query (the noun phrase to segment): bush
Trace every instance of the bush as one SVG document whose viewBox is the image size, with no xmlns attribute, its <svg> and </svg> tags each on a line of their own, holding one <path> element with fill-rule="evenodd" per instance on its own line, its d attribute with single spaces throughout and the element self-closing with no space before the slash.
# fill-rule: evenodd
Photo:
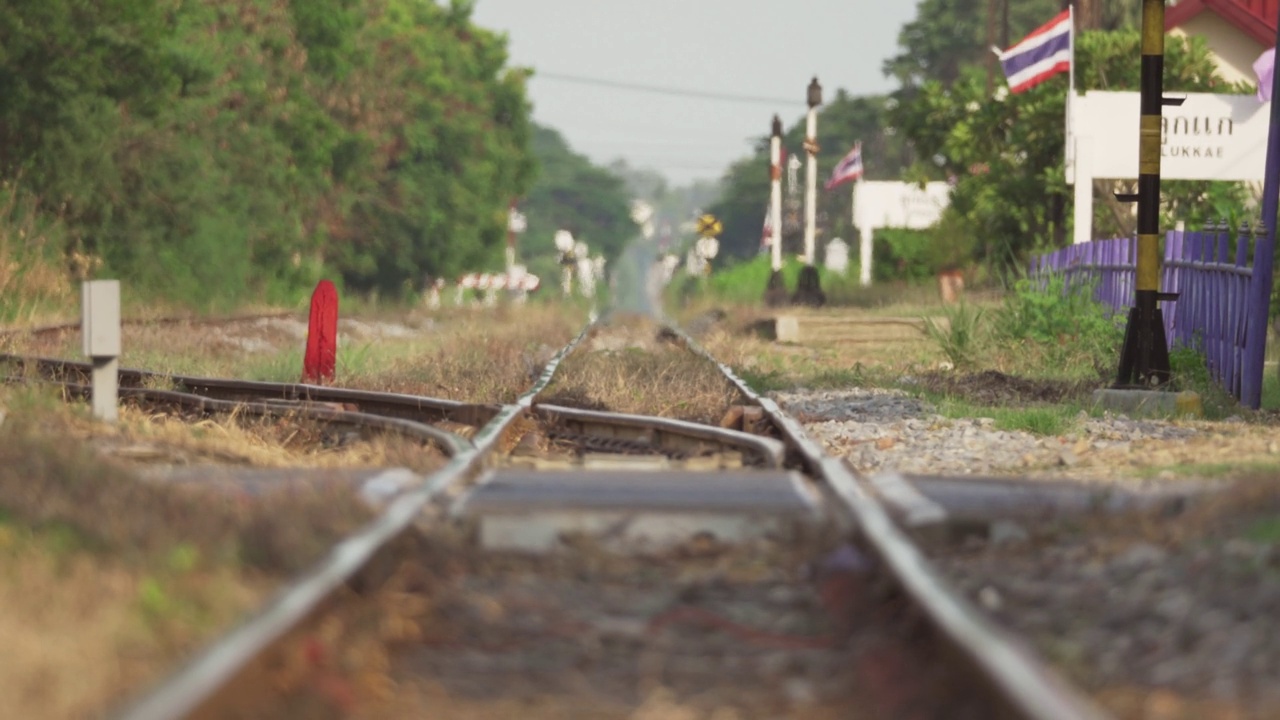
<svg viewBox="0 0 1280 720">
<path fill-rule="evenodd" d="M 1089 285 L 1067 286 L 1062 276 L 1053 275 L 1043 278 L 1021 278 L 1005 297 L 1003 306 L 994 313 L 993 332 L 996 339 L 1008 343 L 1032 343 L 1045 349 L 1050 363 L 1059 363 L 1064 367 L 1076 361 L 1088 360 L 1096 367 L 1113 364 L 1123 339 L 1123 317 L 1114 316 L 1111 309 L 1093 299 L 1093 287 Z"/>
<path fill-rule="evenodd" d="M 876 281 L 901 280 L 915 281 L 931 279 L 939 269 L 938 256 L 934 249 L 935 242 L 932 232 L 887 228 L 875 230 L 873 248 L 873 276 Z"/>
</svg>

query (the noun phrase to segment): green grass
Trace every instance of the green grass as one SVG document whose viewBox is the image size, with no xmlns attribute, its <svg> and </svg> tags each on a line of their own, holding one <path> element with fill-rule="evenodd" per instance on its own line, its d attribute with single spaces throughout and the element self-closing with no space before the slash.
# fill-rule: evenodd
<svg viewBox="0 0 1280 720">
<path fill-rule="evenodd" d="M 1273 475 L 1280 474 L 1280 462 L 1259 461 L 1235 463 L 1190 463 L 1166 466 L 1141 468 L 1136 473 L 1141 479 L 1150 479 L 1167 472 L 1179 477 L 1198 478 L 1224 478 L 1252 474 L 1260 474 Z"/>
<path fill-rule="evenodd" d="M 759 393 L 787 390 L 797 386 L 796 382 L 779 369 L 734 368 L 734 372 L 755 391 Z"/>
<path fill-rule="evenodd" d="M 1280 410 L 1280 373 L 1276 367 L 1264 368 L 1264 373 L 1262 389 L 1261 408 L 1265 410 Z"/>
<path fill-rule="evenodd" d="M 1078 428 L 1080 406 L 1072 404 L 1046 405 L 1022 408 L 990 407 L 974 405 L 959 399 L 947 397 L 939 398 L 931 398 L 941 416 L 954 419 L 967 418 L 992 418 L 996 428 L 1001 430 L 1026 432 L 1038 436 L 1057 436 L 1066 434 Z"/>
<path fill-rule="evenodd" d="M 1255 542 L 1268 543 L 1273 544 L 1280 543 L 1280 517 L 1269 517 L 1254 522 L 1247 528 L 1244 534 L 1246 538 Z"/>
</svg>

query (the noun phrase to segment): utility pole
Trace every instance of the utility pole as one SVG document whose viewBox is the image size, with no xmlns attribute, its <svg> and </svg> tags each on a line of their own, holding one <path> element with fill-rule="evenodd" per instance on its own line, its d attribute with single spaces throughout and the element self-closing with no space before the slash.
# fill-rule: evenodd
<svg viewBox="0 0 1280 720">
<path fill-rule="evenodd" d="M 1278 206 L 1280 206 L 1280 72 L 1273 76 L 1270 106 L 1270 121 L 1265 163 L 1262 216 L 1263 232 L 1255 241 L 1253 275 L 1251 279 L 1249 305 L 1255 311 L 1247 320 L 1246 333 L 1251 337 L 1266 338 L 1271 294 L 1273 282 L 1273 266 Z M 1241 402 L 1254 409 L 1260 408 L 1265 361 L 1265 342 L 1249 343 L 1249 356 L 1244 359 L 1245 371 L 1242 375 Z M 1276 37 L 1280 43 L 1280 26 Z"/>
<path fill-rule="evenodd" d="M 986 7 L 986 44 L 989 49 L 995 46 L 996 7 L 996 0 L 987 0 Z M 995 53 L 984 53 L 986 60 L 986 98 L 992 97 L 994 91 Z"/>
<path fill-rule="evenodd" d="M 1141 51 L 1139 177 L 1137 195 L 1117 195 L 1121 201 L 1138 201 L 1135 305 L 1130 312 L 1120 359 L 1117 387 L 1145 387 L 1165 385 L 1170 379 L 1168 348 L 1159 301 L 1176 299 L 1176 295 L 1159 293 L 1160 261 L 1159 211 L 1160 194 L 1162 106 L 1181 104 L 1181 100 L 1163 98 L 1162 85 L 1164 38 L 1164 0 L 1143 0 L 1142 40 Z"/>
<path fill-rule="evenodd" d="M 781 179 L 782 173 L 781 160 L 782 122 L 776 114 L 772 121 L 770 144 L 770 200 L 771 272 L 765 293 L 766 306 L 775 307 L 787 304 L 787 290 L 782 273 L 783 260 L 782 247 L 782 200 Z"/>
<path fill-rule="evenodd" d="M 825 297 L 821 290 L 819 273 L 815 266 L 816 210 L 817 197 L 816 188 L 817 177 L 816 158 L 819 148 L 817 141 L 817 109 L 822 103 L 822 88 L 815 76 L 807 88 L 807 101 L 809 109 L 806 120 L 806 138 L 803 144 L 807 155 L 806 182 L 806 212 L 804 234 L 804 258 L 805 266 L 801 271 L 794 300 L 798 304 L 819 306 L 825 303 Z"/>
</svg>

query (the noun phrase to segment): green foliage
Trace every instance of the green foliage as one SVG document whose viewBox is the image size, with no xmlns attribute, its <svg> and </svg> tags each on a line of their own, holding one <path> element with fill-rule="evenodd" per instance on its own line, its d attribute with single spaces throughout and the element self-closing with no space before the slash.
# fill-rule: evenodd
<svg viewBox="0 0 1280 720">
<path fill-rule="evenodd" d="M 943 312 L 947 322 L 943 325 L 928 317 L 923 318 L 925 333 L 938 347 L 956 368 L 966 368 L 972 366 L 977 354 L 985 340 L 984 309 L 962 303 L 945 307 Z"/>
<path fill-rule="evenodd" d="M 1169 350 L 1170 369 L 1173 381 L 1179 388 L 1195 390 L 1204 390 L 1213 388 L 1215 384 L 1208 370 L 1206 359 L 1199 349 L 1192 347 L 1183 347 L 1175 346 Z"/>
<path fill-rule="evenodd" d="M 772 273 L 771 258 L 766 255 L 759 255 L 750 260 L 739 262 L 724 268 L 715 269 L 705 282 L 705 290 L 710 296 L 722 301 L 751 304 L 762 302 L 768 280 Z M 856 269 L 852 269 L 845 275 L 836 274 L 819 265 L 819 277 L 823 289 L 829 296 L 834 292 L 839 293 L 841 289 L 858 284 Z M 793 290 L 797 285 L 799 274 L 804 264 L 792 256 L 783 263 L 782 274 L 787 287 Z"/>
<path fill-rule="evenodd" d="M 949 253 L 939 247 L 939 234 L 923 231 L 893 228 L 876 229 L 873 238 L 873 280 L 880 281 L 902 279 L 910 281 L 931 280 L 947 263 Z"/>
<path fill-rule="evenodd" d="M 538 180 L 520 206 L 528 219 L 528 227 L 522 238 L 521 255 L 546 282 L 558 278 L 559 270 L 555 263 L 554 233 L 560 229 L 570 230 L 576 240 L 586 242 L 592 255 L 601 254 L 612 261 L 638 232 L 630 217 L 629 198 L 622 178 L 612 171 L 593 165 L 586 157 L 574 152 L 556 129 L 534 125 L 531 146 L 538 165 Z"/>
<path fill-rule="evenodd" d="M 1028 340 L 1043 344 L 1085 343 L 1110 345 L 1120 342 L 1121 328 L 1118 322 L 1121 318 L 1112 317 L 1108 308 L 1094 300 L 1091 286 L 1078 284 L 1067 289 L 1064 279 L 1057 274 L 1043 279 L 1020 278 L 1006 295 L 993 327 L 998 337 L 1010 340 Z"/>
<path fill-rule="evenodd" d="M 883 68 L 886 75 L 891 75 L 906 86 L 928 80 L 949 84 L 960 76 L 965 66 L 992 63 L 987 36 L 987 18 L 988 4 L 982 0 L 923 0 L 918 4 L 917 17 L 902 28 L 898 39 L 903 53 L 886 61 Z M 1059 0 L 1009 0 L 1008 5 L 1008 23 L 1001 23 L 1004 38 L 1000 45 L 1006 47 L 1062 10 Z"/>
<path fill-rule="evenodd" d="M 1254 542 L 1265 543 L 1273 545 L 1280 544 L 1280 517 L 1266 517 L 1254 521 L 1244 530 L 1244 536 Z"/>
<path fill-rule="evenodd" d="M 1008 431 L 1020 431 L 1041 436 L 1057 436 L 1065 434 L 1076 424 L 1076 409 L 1071 407 L 1054 406 L 1017 409 L 1002 409 L 994 413 L 995 428 Z"/>
<path fill-rule="evenodd" d="M 922 180 L 941 175 L 955 179 L 950 205 L 937 229 L 941 247 L 967 248 L 966 260 L 1006 271 L 1023 265 L 1033 253 L 1063 244 L 1069 230 L 1069 199 L 1062 171 L 1066 74 L 1056 77 L 1024 93 L 1010 95 L 998 88 L 993 97 L 987 90 L 987 73 L 980 65 L 972 64 L 959 68 L 952 77 L 925 77 L 895 93 L 898 103 L 888 116 L 893 128 L 910 140 L 919 160 L 907 175 Z M 1082 89 L 1137 90 L 1140 70 L 1140 39 L 1137 31 L 1082 32 L 1077 40 L 1078 83 Z M 1246 192 L 1240 183 L 1166 182 L 1162 189 L 1162 225 L 1171 228 L 1175 218 L 1194 224 L 1217 215 L 1232 216 L 1242 207 Z M 1238 90 L 1217 76 L 1202 39 L 1181 41 L 1171 38 L 1166 44 L 1166 90 L 1222 92 Z M 1131 234 L 1128 211 L 1117 212 L 1110 193 L 1124 188 L 1101 182 L 1094 226 L 1098 234 Z"/>
<path fill-rule="evenodd" d="M 17 5 L 0 14 L 0 179 L 20 179 L 42 217 L 65 228 L 61 252 L 87 258 L 86 272 L 125 278 L 137 295 L 158 296 L 198 306 L 221 306 L 245 300 L 293 301 L 324 275 L 337 275 L 345 287 L 397 295 L 431 276 L 500 262 L 507 203 L 525 192 L 533 179 L 524 73 L 506 69 L 506 39 L 470 24 L 470 3 L 437 4 L 403 0 L 280 2 L 272 0 L 110 0 Z"/>
</svg>

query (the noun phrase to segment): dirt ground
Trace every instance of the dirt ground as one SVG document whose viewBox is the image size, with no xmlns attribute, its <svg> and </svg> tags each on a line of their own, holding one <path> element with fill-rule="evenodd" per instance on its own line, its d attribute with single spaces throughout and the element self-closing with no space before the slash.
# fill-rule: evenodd
<svg viewBox="0 0 1280 720">
<path fill-rule="evenodd" d="M 1077 380 L 1033 379 L 1014 376 L 995 370 L 968 373 L 951 371 L 934 371 L 912 376 L 917 387 L 924 391 L 956 397 L 972 404 L 984 406 L 1006 406 L 1017 407 L 1040 403 L 1086 402 L 1093 390 L 1106 386 L 1103 380 Z"/>
</svg>

